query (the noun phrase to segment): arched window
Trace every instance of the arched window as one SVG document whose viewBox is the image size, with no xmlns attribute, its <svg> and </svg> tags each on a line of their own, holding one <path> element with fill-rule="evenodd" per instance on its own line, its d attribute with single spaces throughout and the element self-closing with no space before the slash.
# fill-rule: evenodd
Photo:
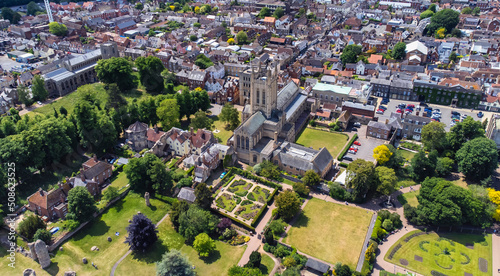
<svg viewBox="0 0 500 276">
<path fill-rule="evenodd" d="M 246 149 L 249 150 L 249 139 L 250 138 L 246 137 Z"/>
</svg>

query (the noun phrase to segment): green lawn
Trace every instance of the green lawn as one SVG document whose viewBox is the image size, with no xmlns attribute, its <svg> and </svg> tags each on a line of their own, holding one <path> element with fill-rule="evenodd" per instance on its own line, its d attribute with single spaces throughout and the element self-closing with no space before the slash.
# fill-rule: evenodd
<svg viewBox="0 0 500 276">
<path fill-rule="evenodd" d="M 402 149 L 398 149 L 398 152 L 400 152 L 401 156 L 407 160 L 407 161 L 411 161 L 411 160 L 416 154 L 416 153 L 406 150 Z"/>
<path fill-rule="evenodd" d="M 286 179 L 288 178 L 283 178 L 282 183 L 289 184 L 287 185 L 292 185 L 293 186 L 296 182 Z"/>
<path fill-rule="evenodd" d="M 114 187 L 118 189 L 120 192 L 125 188 L 128 183 L 128 179 L 125 173 L 126 172 L 122 172 L 112 179 L 111 178 L 111 182 L 110 187 Z"/>
<path fill-rule="evenodd" d="M 326 147 L 334 159 L 335 159 L 344 147 L 348 140 L 348 136 L 344 134 L 328 132 L 307 128 L 300 134 L 301 135 L 297 138 L 296 143 L 307 147 L 311 147 L 315 149 L 319 149 L 323 147 Z"/>
<path fill-rule="evenodd" d="M 257 201 L 264 204 L 265 203 L 266 203 L 271 193 L 271 191 L 267 189 L 263 188 L 259 187 L 261 186 L 256 186 L 252 191 L 251 193 L 247 195 L 247 198 L 254 201 Z"/>
<path fill-rule="evenodd" d="M 347 264 L 354 269 L 358 261 L 371 218 L 373 214 L 365 210 L 358 208 L 324 201 L 313 197 L 306 205 L 299 218 L 290 230 L 287 237 L 285 239 L 285 243 L 295 246 L 298 250 L 317 258 L 333 264 L 340 262 Z"/>
<path fill-rule="evenodd" d="M 233 181 L 233 182 L 227 190 L 239 196 L 246 196 L 251 189 L 253 185 L 252 183 L 244 181 L 245 180 L 235 180 L 237 181 Z"/>
<path fill-rule="evenodd" d="M 55 257 L 52 258 L 52 264 L 47 270 L 48 274 L 57 275 L 63 274 L 65 271 L 72 270 L 78 273 L 78 275 L 109 275 L 113 264 L 124 254 L 128 251 L 128 247 L 124 242 L 127 235 L 126 228 L 129 224 L 128 221 L 139 211 L 143 213 L 155 223 L 157 222 L 168 212 L 170 205 L 160 200 L 153 198 L 151 200 L 151 207 L 146 207 L 143 196 L 133 193 L 129 193 L 125 198 L 117 202 L 110 209 L 83 228 L 69 240 L 62 245 L 64 251 L 54 251 Z M 21 270 L 28 268 L 39 268 L 38 264 L 28 260 L 27 265 L 22 265 Z M 89 264 L 85 265 L 81 262 L 83 257 L 89 259 Z M 98 252 L 90 250 L 92 246 L 96 246 L 100 249 Z M 98 270 L 94 269 L 90 264 L 92 261 L 98 266 Z M 108 236 L 112 238 L 111 242 L 106 241 Z M 115 236 L 115 232 L 119 232 L 120 236 Z M 38 269 L 37 274 L 42 269 Z"/>
<path fill-rule="evenodd" d="M 270 275 L 273 269 L 275 264 L 272 258 L 265 254 L 261 254 L 261 264 L 259 268 L 264 275 Z"/>
<path fill-rule="evenodd" d="M 398 199 L 401 204 L 403 205 L 407 203 L 411 206 L 415 207 L 419 206 L 417 205 L 419 204 L 416 196 L 419 194 L 419 191 L 415 191 L 407 193 L 406 193 L 399 195 L 397 199 Z"/>
<path fill-rule="evenodd" d="M 50 276 L 51 274 L 41 269 L 39 264 L 33 261 L 31 258 L 23 256 L 22 254 L 16 253 L 15 262 L 15 267 L 7 266 L 11 263 L 7 258 L 9 254 L 3 246 L 0 246 L 0 275 L 23 275 L 23 271 L 27 268 L 31 268 L 35 270 L 37 276 Z"/>
<path fill-rule="evenodd" d="M 221 121 L 220 121 L 218 116 L 211 116 L 211 118 L 214 122 L 214 136 L 221 139 L 221 144 L 226 144 L 227 140 L 233 135 L 233 131 L 227 129 L 227 124 Z M 241 112 L 239 112 L 240 116 L 240 122 L 242 117 Z M 215 131 L 219 131 L 216 134 Z"/>
<path fill-rule="evenodd" d="M 169 250 L 174 249 L 179 250 L 187 256 L 189 260 L 196 268 L 197 275 L 226 275 L 229 268 L 238 262 L 247 246 L 232 246 L 216 240 L 216 250 L 207 258 L 200 258 L 197 253 L 192 247 L 185 244 L 182 236 L 175 231 L 169 219 L 166 219 L 159 227 L 159 241 L 155 244 L 154 248 L 145 254 L 131 254 L 121 262 L 116 271 L 115 275 L 131 275 L 135 276 L 140 270 L 140 275 L 155 275 L 156 271 L 155 262 L 161 260 L 161 255 Z M 263 264 L 265 259 L 263 258 Z"/>
<path fill-rule="evenodd" d="M 431 271 L 434 270 L 449 275 L 463 276 L 465 272 L 474 275 L 492 275 L 492 242 L 491 235 L 476 235 L 456 233 L 443 234 L 439 235 L 434 232 L 413 237 L 407 243 L 403 240 L 412 234 L 422 232 L 418 230 L 408 233 L 392 246 L 385 257 L 385 260 L 404 267 L 424 275 L 431 275 Z M 399 244 L 403 245 L 395 253 L 392 259 L 388 259 L 394 247 Z M 483 268 L 486 271 L 481 271 L 479 263 L 480 258 L 485 260 Z M 401 265 L 401 260 L 406 260 L 408 265 Z M 416 260 L 416 256 L 422 258 L 421 262 Z"/>
</svg>

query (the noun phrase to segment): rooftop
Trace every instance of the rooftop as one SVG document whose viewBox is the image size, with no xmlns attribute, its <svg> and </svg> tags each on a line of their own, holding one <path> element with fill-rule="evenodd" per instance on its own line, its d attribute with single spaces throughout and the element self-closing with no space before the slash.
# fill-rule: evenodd
<svg viewBox="0 0 500 276">
<path fill-rule="evenodd" d="M 348 95 L 350 93 L 351 89 L 351 87 L 342 86 L 329 84 L 323 83 L 317 83 L 313 88 L 313 90 L 318 91 L 325 91 L 332 92 L 340 94 Z"/>
</svg>

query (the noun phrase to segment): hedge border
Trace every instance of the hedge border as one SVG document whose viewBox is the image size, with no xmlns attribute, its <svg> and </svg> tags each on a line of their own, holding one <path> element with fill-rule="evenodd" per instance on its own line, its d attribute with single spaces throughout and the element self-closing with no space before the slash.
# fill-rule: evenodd
<svg viewBox="0 0 500 276">
<path fill-rule="evenodd" d="M 337 158 L 338 161 L 341 161 L 344 156 L 354 141 L 358 138 L 358 134 L 356 132 L 351 139 L 350 139 L 348 143 L 342 151 Z"/>
<path fill-rule="evenodd" d="M 186 175 L 188 175 L 188 176 L 192 174 L 194 170 L 195 166 L 193 166 L 186 171 Z"/>
<path fill-rule="evenodd" d="M 255 226 L 259 220 L 262 216 L 265 210 L 267 210 L 268 206 L 267 202 L 266 204 L 264 204 L 262 208 L 260 210 L 256 215 L 252 221 L 250 225 L 253 227 L 255 227 Z"/>
<path fill-rule="evenodd" d="M 255 232 L 255 227 L 251 226 L 253 225 L 248 225 L 248 224 L 243 222 L 240 220 L 222 212 L 216 209 L 211 209 L 214 211 L 221 215 L 222 215 L 230 219 L 238 224 L 251 230 Z M 267 204 L 266 207 L 267 209 Z"/>
</svg>

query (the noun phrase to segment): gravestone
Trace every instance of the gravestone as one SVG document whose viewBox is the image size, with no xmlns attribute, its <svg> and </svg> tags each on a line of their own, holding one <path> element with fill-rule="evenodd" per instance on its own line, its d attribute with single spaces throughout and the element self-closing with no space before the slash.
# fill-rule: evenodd
<svg viewBox="0 0 500 276">
<path fill-rule="evenodd" d="M 48 252 L 48 248 L 46 244 L 41 240 L 37 240 L 35 243 L 35 248 L 36 254 L 38 258 L 40 264 L 43 269 L 47 268 L 51 263 L 50 257 Z"/>
<path fill-rule="evenodd" d="M 148 206 L 149 208 L 150 204 L 150 196 L 149 192 L 146 192 L 144 197 L 145 199 L 146 206 Z"/>
<path fill-rule="evenodd" d="M 111 242 L 112 240 L 112 239 L 109 235 L 107 238 L 108 242 Z"/>
<path fill-rule="evenodd" d="M 38 261 L 36 260 L 38 259 L 35 251 L 35 244 L 34 242 L 32 243 L 28 243 L 28 247 L 30 251 L 30 255 L 32 256 L 30 256 L 34 261 Z"/>
<path fill-rule="evenodd" d="M 88 262 L 86 258 L 84 257 L 82 260 L 83 264 L 87 264 Z"/>
<path fill-rule="evenodd" d="M 23 276 L 36 276 L 36 274 L 34 270 L 30 268 L 28 268 L 23 271 Z"/>
<path fill-rule="evenodd" d="M 76 276 L 76 272 L 72 271 L 66 271 L 64 274 L 64 276 Z"/>
</svg>

